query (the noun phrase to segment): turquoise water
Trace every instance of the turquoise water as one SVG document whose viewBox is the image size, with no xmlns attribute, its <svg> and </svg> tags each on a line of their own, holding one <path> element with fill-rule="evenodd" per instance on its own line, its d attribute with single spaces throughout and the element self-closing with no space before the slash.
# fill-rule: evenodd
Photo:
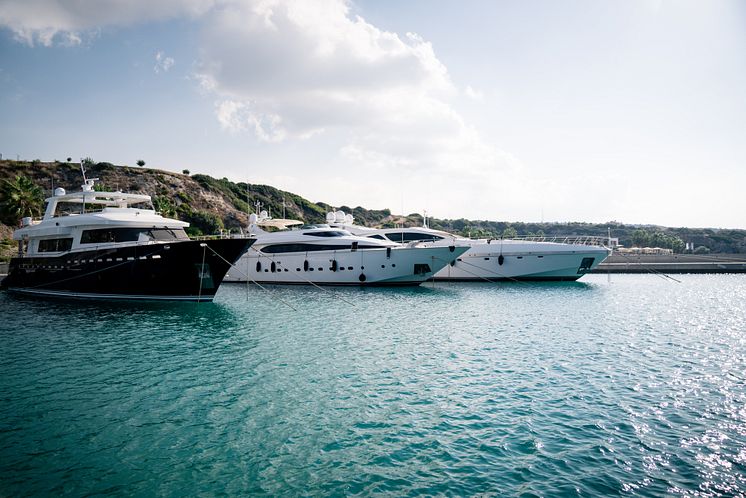
<svg viewBox="0 0 746 498">
<path fill-rule="evenodd" d="M 558 284 L 430 284 L 414 289 L 361 289 L 269 288 L 268 292 L 238 284 L 222 286 L 214 304 L 139 304 L 51 302 L 0 295 L 0 496 L 51 494 L 340 496 L 384 493 L 397 496 L 540 495 L 550 496 L 649 495 L 716 496 L 746 494 L 746 275 L 681 275 L 681 284 L 651 275 L 587 275 L 581 282 Z"/>
</svg>

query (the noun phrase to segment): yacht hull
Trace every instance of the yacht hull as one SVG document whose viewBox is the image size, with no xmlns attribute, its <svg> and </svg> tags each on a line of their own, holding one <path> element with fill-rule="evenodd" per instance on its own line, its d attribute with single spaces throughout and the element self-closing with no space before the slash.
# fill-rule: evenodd
<svg viewBox="0 0 746 498">
<path fill-rule="evenodd" d="M 85 251 L 68 252 L 58 256 L 31 256 L 11 259 L 8 276 L 2 281 L 2 288 L 15 293 L 40 296 L 89 299 L 196 301 L 211 301 L 230 267 L 256 239 L 217 239 L 202 241 L 178 241 L 166 243 L 114 247 Z"/>
<path fill-rule="evenodd" d="M 395 247 L 388 251 L 384 248 L 357 250 L 345 249 L 304 253 L 266 254 L 253 249 L 248 251 L 229 271 L 225 278 L 225 282 L 253 282 L 263 284 L 306 284 L 329 285 L 382 286 L 416 286 L 427 280 L 469 248 L 466 247 Z"/>
<path fill-rule="evenodd" d="M 474 246 L 462 256 L 435 274 L 433 280 L 456 281 L 511 281 L 515 280 L 538 281 L 575 281 L 596 267 L 608 256 L 609 252 L 604 247 L 568 246 L 562 248 L 550 246 L 543 247 L 535 243 L 529 251 L 524 248 L 508 248 L 501 250 L 493 245 L 482 244 Z"/>
</svg>

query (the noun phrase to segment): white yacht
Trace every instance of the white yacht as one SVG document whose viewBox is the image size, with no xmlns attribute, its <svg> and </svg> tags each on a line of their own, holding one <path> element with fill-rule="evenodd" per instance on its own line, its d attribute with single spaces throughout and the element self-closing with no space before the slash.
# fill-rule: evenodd
<svg viewBox="0 0 746 498">
<path fill-rule="evenodd" d="M 419 242 L 434 247 L 446 245 L 470 245 L 470 249 L 434 275 L 434 280 L 471 281 L 527 280 L 550 281 L 575 281 L 600 264 L 610 254 L 610 250 L 603 245 L 604 239 L 600 237 L 532 237 L 509 239 L 467 239 L 443 231 L 420 227 L 376 229 L 355 225 L 353 217 L 341 211 L 327 214 L 327 222 L 333 227 L 346 230 L 354 234 L 371 239 L 405 243 Z"/>
<path fill-rule="evenodd" d="M 418 285 L 431 277 L 469 249 L 465 244 L 444 245 L 435 247 L 417 242 L 404 245 L 385 240 L 355 236 L 343 229 L 332 228 L 327 225 L 302 225 L 301 221 L 269 218 L 265 210 L 258 216 L 253 213 L 250 217 L 249 233 L 258 240 L 228 272 L 224 281 L 282 284 L 361 285 Z M 270 227 L 279 230 L 270 233 Z"/>
<path fill-rule="evenodd" d="M 94 190 L 95 179 L 84 179 L 83 191 L 67 194 L 63 188 L 56 189 L 53 196 L 47 199 L 47 207 L 42 220 L 22 219 L 21 227 L 12 234 L 19 247 L 17 256 L 11 259 L 8 276 L 2 280 L 2 288 L 12 292 L 50 297 L 147 300 L 212 301 L 227 270 L 255 240 L 251 238 L 232 239 L 190 240 L 183 229 L 190 224 L 181 221 L 162 217 L 153 210 L 150 197 L 146 195 L 99 191 Z"/>
</svg>

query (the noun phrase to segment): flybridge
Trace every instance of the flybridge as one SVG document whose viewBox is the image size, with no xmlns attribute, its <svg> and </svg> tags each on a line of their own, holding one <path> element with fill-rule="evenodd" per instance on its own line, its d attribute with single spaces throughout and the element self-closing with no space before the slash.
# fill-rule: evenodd
<svg viewBox="0 0 746 498">
<path fill-rule="evenodd" d="M 142 194 L 134 194 L 119 192 L 99 192 L 94 190 L 95 179 L 86 179 L 81 191 L 73 193 L 67 194 L 63 188 L 56 188 L 53 196 L 46 199 L 47 207 L 43 219 L 50 219 L 60 214 L 57 211 L 60 204 L 74 204 L 81 205 L 81 213 L 85 212 L 85 205 L 94 205 L 102 207 L 125 208 L 139 204 L 146 204 L 148 209 L 152 211 L 151 196 Z"/>
</svg>

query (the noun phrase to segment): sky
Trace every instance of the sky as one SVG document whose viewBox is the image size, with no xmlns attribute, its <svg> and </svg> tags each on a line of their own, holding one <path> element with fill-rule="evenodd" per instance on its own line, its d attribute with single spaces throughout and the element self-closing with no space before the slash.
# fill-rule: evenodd
<svg viewBox="0 0 746 498">
<path fill-rule="evenodd" d="M 460 0 L 295 0 L 0 0 L 0 153 L 5 158 L 53 160 L 71 157 L 133 165 L 141 158 L 151 167 L 180 172 L 185 169 L 235 181 L 266 184 L 336 206 L 360 206 L 406 214 L 426 211 L 429 216 L 504 221 L 573 221 L 746 229 L 746 37 L 746 3 L 739 0 L 566 0 Z"/>
</svg>

